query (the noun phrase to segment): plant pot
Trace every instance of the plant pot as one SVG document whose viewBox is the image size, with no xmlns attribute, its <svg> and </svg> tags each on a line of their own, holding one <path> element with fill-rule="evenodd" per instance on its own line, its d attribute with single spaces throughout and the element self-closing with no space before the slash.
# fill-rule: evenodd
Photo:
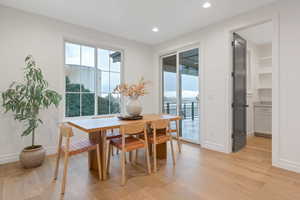
<svg viewBox="0 0 300 200">
<path fill-rule="evenodd" d="M 142 110 L 141 102 L 139 100 L 138 96 L 132 96 L 131 98 L 130 96 L 126 105 L 126 110 L 128 115 L 129 114 L 131 116 L 139 116 L 141 114 Z"/>
<path fill-rule="evenodd" d="M 31 146 L 24 148 L 22 152 L 20 154 L 20 161 L 23 167 L 26 168 L 34 168 L 40 166 L 41 166 L 44 161 L 46 153 L 46 151 L 41 145 L 37 145 L 35 146 Z"/>
</svg>

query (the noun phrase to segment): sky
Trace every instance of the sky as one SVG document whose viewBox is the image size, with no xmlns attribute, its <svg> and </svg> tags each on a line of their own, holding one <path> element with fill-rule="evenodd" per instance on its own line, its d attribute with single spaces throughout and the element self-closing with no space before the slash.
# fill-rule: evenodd
<svg viewBox="0 0 300 200">
<path fill-rule="evenodd" d="M 197 96 L 198 94 L 198 77 L 189 75 L 182 75 L 182 94 L 183 98 L 192 98 Z M 168 72 L 164 72 L 164 95 L 167 97 L 175 97 L 176 95 L 176 73 Z"/>
<path fill-rule="evenodd" d="M 89 69 L 95 68 L 95 49 L 97 52 L 97 65 L 98 69 L 103 70 L 101 73 L 97 73 L 100 80 L 100 86 L 98 87 L 101 91 L 101 93 L 108 93 L 112 91 L 120 82 L 120 69 L 121 65 L 120 62 L 114 62 L 110 56 L 114 51 L 102 49 L 81 45 L 69 43 L 66 43 L 65 49 L 66 53 L 65 59 L 65 63 L 69 65 L 73 65 L 84 66 L 83 68 L 88 68 L 88 70 L 84 70 L 84 72 L 79 72 L 81 75 L 78 74 L 78 72 L 74 71 L 70 78 L 71 82 L 76 83 L 80 83 L 84 84 L 84 86 L 92 91 L 94 90 L 93 83 L 93 77 L 94 71 Z M 103 72 L 105 71 L 111 71 L 109 72 Z"/>
</svg>

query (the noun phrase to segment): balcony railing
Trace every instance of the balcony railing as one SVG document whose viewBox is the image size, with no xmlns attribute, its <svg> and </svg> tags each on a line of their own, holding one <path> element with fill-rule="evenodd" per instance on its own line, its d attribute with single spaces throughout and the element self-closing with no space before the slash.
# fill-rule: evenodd
<svg viewBox="0 0 300 200">
<path fill-rule="evenodd" d="M 184 120 L 185 119 L 190 119 L 194 120 L 194 119 L 198 118 L 198 102 L 185 102 L 181 104 L 181 114 Z M 164 108 L 163 108 L 165 113 L 172 114 L 177 114 L 177 107 L 176 103 L 166 102 L 164 104 Z"/>
</svg>

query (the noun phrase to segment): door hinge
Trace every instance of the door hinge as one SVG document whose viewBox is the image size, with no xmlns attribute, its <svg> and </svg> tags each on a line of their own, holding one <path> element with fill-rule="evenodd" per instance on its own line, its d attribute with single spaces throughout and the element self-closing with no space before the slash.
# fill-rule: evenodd
<svg viewBox="0 0 300 200">
<path fill-rule="evenodd" d="M 231 76 L 234 77 L 235 75 L 235 73 L 233 72 L 231 72 Z"/>
<path fill-rule="evenodd" d="M 235 41 L 232 41 L 231 44 L 234 48 Z"/>
<path fill-rule="evenodd" d="M 232 138 L 233 140 L 234 138 L 234 134 L 233 132 L 231 136 Z"/>
<path fill-rule="evenodd" d="M 233 109 L 235 105 L 235 104 L 233 102 L 231 105 Z"/>
</svg>

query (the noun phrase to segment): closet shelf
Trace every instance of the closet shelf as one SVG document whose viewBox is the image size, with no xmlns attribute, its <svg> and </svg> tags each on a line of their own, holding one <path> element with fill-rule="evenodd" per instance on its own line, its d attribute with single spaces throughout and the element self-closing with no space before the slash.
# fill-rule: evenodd
<svg viewBox="0 0 300 200">
<path fill-rule="evenodd" d="M 272 88 L 270 87 L 261 87 L 263 88 L 258 88 L 258 90 L 272 90 Z"/>
<path fill-rule="evenodd" d="M 261 56 L 260 61 L 268 61 L 272 60 L 272 56 L 268 56 L 266 57 L 262 57 Z"/>
<path fill-rule="evenodd" d="M 257 74 L 262 75 L 272 75 L 272 72 L 260 72 Z"/>
</svg>

